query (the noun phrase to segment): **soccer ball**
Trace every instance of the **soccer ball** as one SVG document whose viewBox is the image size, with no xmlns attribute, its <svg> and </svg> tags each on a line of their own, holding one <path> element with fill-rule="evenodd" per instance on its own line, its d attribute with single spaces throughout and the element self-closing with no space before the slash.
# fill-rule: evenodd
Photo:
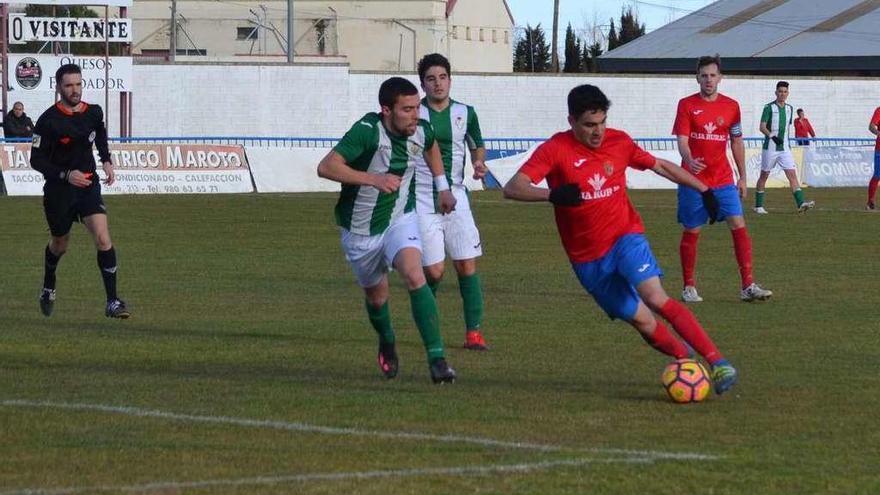
<svg viewBox="0 0 880 495">
<path fill-rule="evenodd" d="M 664 388 L 671 399 L 677 403 L 700 402 L 708 396 L 711 386 L 708 373 L 704 366 L 694 359 L 679 359 L 666 366 L 661 377 Z"/>
</svg>

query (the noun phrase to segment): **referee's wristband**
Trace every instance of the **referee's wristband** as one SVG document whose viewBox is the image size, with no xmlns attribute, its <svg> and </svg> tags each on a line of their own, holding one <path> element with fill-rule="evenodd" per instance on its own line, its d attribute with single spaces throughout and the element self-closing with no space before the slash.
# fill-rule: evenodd
<svg viewBox="0 0 880 495">
<path fill-rule="evenodd" d="M 449 184 L 445 174 L 433 177 L 435 187 L 439 193 L 440 192 L 450 190 Z"/>
</svg>

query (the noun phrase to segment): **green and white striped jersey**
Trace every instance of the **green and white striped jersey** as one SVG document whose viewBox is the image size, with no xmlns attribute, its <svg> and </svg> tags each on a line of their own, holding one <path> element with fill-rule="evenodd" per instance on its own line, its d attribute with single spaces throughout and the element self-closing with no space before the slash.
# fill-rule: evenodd
<svg viewBox="0 0 880 495">
<path fill-rule="evenodd" d="M 464 187 L 464 177 L 466 161 L 466 148 L 471 150 L 484 147 L 477 115 L 473 107 L 451 100 L 447 108 L 439 112 L 431 108 L 423 97 L 420 108 L 420 117 L 430 122 L 434 130 L 436 140 L 440 149 L 445 172 L 450 185 Z M 416 183 L 417 207 L 418 212 L 437 212 L 437 194 L 431 171 L 426 165 L 417 169 Z"/>
<path fill-rule="evenodd" d="M 368 113 L 354 124 L 334 148 L 352 168 L 374 174 L 390 173 L 401 177 L 401 185 L 397 191 L 386 194 L 371 186 L 362 186 L 343 184 L 340 196 L 335 208 L 336 221 L 339 226 L 359 235 L 377 235 L 383 233 L 394 220 L 415 209 L 415 191 L 413 187 L 416 166 L 427 166 L 424 157 L 425 149 L 434 145 L 434 131 L 428 122 L 420 120 L 415 134 L 408 137 L 393 135 L 386 130 L 378 113 Z"/>
<path fill-rule="evenodd" d="M 769 138 L 765 136 L 763 143 L 763 150 L 786 151 L 790 151 L 789 137 L 794 114 L 792 105 L 786 104 L 780 107 L 775 100 L 765 105 L 762 113 L 761 122 L 766 123 L 767 127 L 771 134 L 777 136 L 782 140 L 782 144 L 778 145 Z"/>
</svg>

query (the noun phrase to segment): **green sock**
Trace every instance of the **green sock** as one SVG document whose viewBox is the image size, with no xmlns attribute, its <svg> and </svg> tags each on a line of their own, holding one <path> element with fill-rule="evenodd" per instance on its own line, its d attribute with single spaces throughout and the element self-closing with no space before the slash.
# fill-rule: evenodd
<svg viewBox="0 0 880 495">
<path fill-rule="evenodd" d="M 482 319 L 483 309 L 483 301 L 481 285 L 479 274 L 475 273 L 471 275 L 459 276 L 459 287 L 463 302 L 465 324 L 467 330 L 476 330 L 480 328 Z"/>
<path fill-rule="evenodd" d="M 438 359 L 445 358 L 445 354 L 443 342 L 440 332 L 439 315 L 435 299 L 430 289 L 426 284 L 419 288 L 409 292 L 413 317 L 417 326 L 427 353 L 428 361 L 430 364 Z"/>
<path fill-rule="evenodd" d="M 373 306 L 367 300 L 366 308 L 370 322 L 377 333 L 379 337 L 380 344 L 394 344 L 396 339 L 392 326 L 391 321 L 389 306 L 387 301 L 381 306 L 377 308 Z"/>
<path fill-rule="evenodd" d="M 427 284 L 430 289 L 432 293 L 435 297 L 440 284 L 440 280 L 435 280 L 427 279 Z"/>
<path fill-rule="evenodd" d="M 761 207 L 763 207 L 764 203 L 765 191 L 756 191 L 756 205 L 755 203 L 756 208 Z"/>
<path fill-rule="evenodd" d="M 793 192 L 793 194 L 796 204 L 798 208 L 803 204 L 804 200 L 804 196 L 803 191 L 799 188 Z"/>
</svg>

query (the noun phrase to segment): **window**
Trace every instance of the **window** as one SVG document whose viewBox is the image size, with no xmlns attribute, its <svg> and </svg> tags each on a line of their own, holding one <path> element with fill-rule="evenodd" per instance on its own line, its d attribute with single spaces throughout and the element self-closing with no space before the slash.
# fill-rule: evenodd
<svg viewBox="0 0 880 495">
<path fill-rule="evenodd" d="M 485 29 L 481 28 L 479 30 L 479 41 L 484 41 L 484 30 Z"/>
<path fill-rule="evenodd" d="M 504 42 L 505 44 L 509 44 L 509 32 L 505 30 L 504 33 Z"/>
<path fill-rule="evenodd" d="M 497 32 L 494 28 L 492 31 L 492 42 L 495 43 L 497 42 Z"/>
<path fill-rule="evenodd" d="M 466 27 L 465 29 L 466 33 L 466 40 L 471 40 L 471 31 L 470 27 Z"/>
<path fill-rule="evenodd" d="M 258 39 L 258 29 L 255 27 L 237 27 L 237 40 L 243 40 L 247 41 L 254 40 Z"/>
<path fill-rule="evenodd" d="M 458 26 L 453 26 L 452 28 L 451 35 L 452 39 L 458 39 Z"/>
</svg>

